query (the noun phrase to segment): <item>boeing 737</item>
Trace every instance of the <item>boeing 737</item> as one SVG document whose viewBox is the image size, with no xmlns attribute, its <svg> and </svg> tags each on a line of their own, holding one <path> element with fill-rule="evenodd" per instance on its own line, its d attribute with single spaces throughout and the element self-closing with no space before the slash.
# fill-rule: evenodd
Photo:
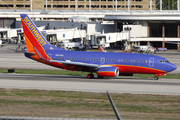
<svg viewBox="0 0 180 120">
<path fill-rule="evenodd" d="M 162 76 L 169 72 L 170 72 L 176 69 L 177 67 L 166 59 L 165 58 L 153 55 L 142 54 L 130 53 L 124 53 L 102 52 L 98 52 L 76 51 L 67 51 L 63 49 L 54 46 L 48 43 L 48 42 L 37 28 L 36 26 L 27 14 L 21 14 L 21 20 L 24 32 L 24 33 L 27 49 L 25 53 L 25 56 L 32 59 L 42 63 L 67 70 L 87 72 L 91 73 L 87 75 L 87 78 L 94 78 L 94 77 L 93 73 L 97 73 L 98 77 L 98 78 L 111 77 L 116 77 L 120 75 L 131 76 L 135 74 L 155 74 L 155 78 L 157 81 L 158 77 L 158 76 Z"/>
</svg>

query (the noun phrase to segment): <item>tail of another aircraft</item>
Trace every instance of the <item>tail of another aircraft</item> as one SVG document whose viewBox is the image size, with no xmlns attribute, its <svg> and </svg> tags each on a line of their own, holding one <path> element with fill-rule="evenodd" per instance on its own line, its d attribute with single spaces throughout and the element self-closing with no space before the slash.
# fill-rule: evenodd
<svg viewBox="0 0 180 120">
<path fill-rule="evenodd" d="M 29 17 L 27 14 L 20 14 L 21 18 L 21 20 L 24 32 L 25 39 L 27 48 L 27 52 L 34 53 L 35 53 L 41 58 L 45 59 L 49 59 L 48 55 L 46 54 L 46 50 L 51 50 L 58 49 L 54 46 L 53 46 L 50 44 L 48 42 L 44 37 L 40 31 L 39 31 L 34 23 Z"/>
<path fill-rule="evenodd" d="M 106 52 L 106 49 L 105 51 L 101 45 L 99 46 L 100 48 L 101 53 L 102 52 Z"/>
</svg>

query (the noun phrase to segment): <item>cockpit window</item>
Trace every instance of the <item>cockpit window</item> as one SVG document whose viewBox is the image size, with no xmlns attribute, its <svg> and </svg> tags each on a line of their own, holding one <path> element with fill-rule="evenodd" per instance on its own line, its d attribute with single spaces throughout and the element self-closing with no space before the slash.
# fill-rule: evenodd
<svg viewBox="0 0 180 120">
<path fill-rule="evenodd" d="M 161 63 L 169 63 L 169 61 L 167 60 L 160 60 Z"/>
</svg>

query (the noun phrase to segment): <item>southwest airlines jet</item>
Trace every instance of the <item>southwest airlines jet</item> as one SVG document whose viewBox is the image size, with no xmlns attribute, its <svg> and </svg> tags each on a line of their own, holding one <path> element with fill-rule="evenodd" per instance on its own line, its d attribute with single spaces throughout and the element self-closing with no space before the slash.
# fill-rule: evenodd
<svg viewBox="0 0 180 120">
<path fill-rule="evenodd" d="M 21 14 L 21 20 L 24 32 L 25 40 L 26 41 L 27 51 L 25 52 L 25 56 L 32 59 L 45 64 L 64 69 L 65 70 L 80 71 L 84 72 L 85 71 L 91 73 L 86 76 L 89 78 L 94 78 L 94 77 L 93 73 L 97 73 L 98 77 L 98 78 L 109 77 L 116 77 L 120 75 L 129 76 L 131 76 L 138 73 L 141 74 L 155 74 L 155 79 L 158 80 L 158 76 L 162 76 L 166 74 L 164 73 L 170 72 L 176 69 L 177 67 L 166 59 L 158 56 L 152 55 L 143 54 L 129 53 L 123 53 L 101 52 L 97 52 L 75 51 L 67 51 L 63 49 L 54 46 L 48 43 L 47 41 L 27 14 Z"/>
</svg>

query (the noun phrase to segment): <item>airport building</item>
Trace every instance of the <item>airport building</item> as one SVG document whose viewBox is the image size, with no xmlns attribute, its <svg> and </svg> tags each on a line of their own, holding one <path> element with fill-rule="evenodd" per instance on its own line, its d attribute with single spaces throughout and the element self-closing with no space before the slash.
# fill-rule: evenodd
<svg viewBox="0 0 180 120">
<path fill-rule="evenodd" d="M 117 30 L 119 31 L 128 30 L 130 31 L 130 40 L 133 44 L 140 45 L 144 45 L 151 44 L 155 47 L 167 47 L 167 49 L 175 49 L 180 50 L 180 21 L 180 16 L 178 15 L 106 15 L 105 18 L 105 20 L 115 21 L 117 26 Z M 169 44 L 164 42 L 164 39 L 168 42 L 173 42 L 176 44 Z"/>
<path fill-rule="evenodd" d="M 154 0 L 121 0 L 109 1 L 111 0 L 95 0 L 97 1 L 92 0 L 88 1 L 82 0 L 46 0 L 1 0 L 0 3 L 0 28 L 17 28 L 22 27 L 19 14 L 22 13 L 27 13 L 35 22 L 37 26 L 46 26 L 47 29 L 64 29 L 75 28 L 84 29 L 93 33 L 97 32 L 99 33 L 118 32 L 129 31 L 129 42 L 133 45 L 144 45 L 151 44 L 155 47 L 166 47 L 169 49 L 175 49 L 180 50 L 180 46 L 177 44 L 168 44 L 163 41 L 163 36 L 167 42 L 171 42 L 180 43 L 180 19 L 179 12 L 180 14 L 179 0 L 177 2 L 177 10 L 162 10 L 162 5 L 160 5 L 160 10 L 154 10 L 156 5 L 156 1 Z M 66 21 L 73 16 L 85 16 L 90 18 L 91 22 Z M 117 47 L 121 45 L 124 41 L 118 41 L 110 45 L 113 47 Z M 141 5 L 144 7 L 132 7 L 132 5 Z M 128 5 L 125 7 L 118 7 L 118 5 Z M 106 21 L 106 25 L 102 22 L 102 21 Z M 113 6 L 110 8 L 107 6 L 109 5 Z M 71 7 L 71 5 L 75 5 L 75 7 Z M 104 5 L 107 7 L 100 7 Z M 93 7 L 94 4 L 97 7 Z M 84 5 L 83 7 L 80 5 Z"/>
<path fill-rule="evenodd" d="M 47 10 L 45 9 L 52 10 L 127 10 L 125 9 L 134 10 L 149 10 L 151 6 L 154 11 L 156 8 L 156 1 L 154 0 L 46 0 L 48 1 L 44 0 L 1 0 L 0 3 L 0 9 L 25 9 L 34 10 L 32 9 L 41 10 Z M 152 4 L 152 6 L 149 5 Z M 46 7 L 47 4 L 47 9 Z"/>
</svg>

